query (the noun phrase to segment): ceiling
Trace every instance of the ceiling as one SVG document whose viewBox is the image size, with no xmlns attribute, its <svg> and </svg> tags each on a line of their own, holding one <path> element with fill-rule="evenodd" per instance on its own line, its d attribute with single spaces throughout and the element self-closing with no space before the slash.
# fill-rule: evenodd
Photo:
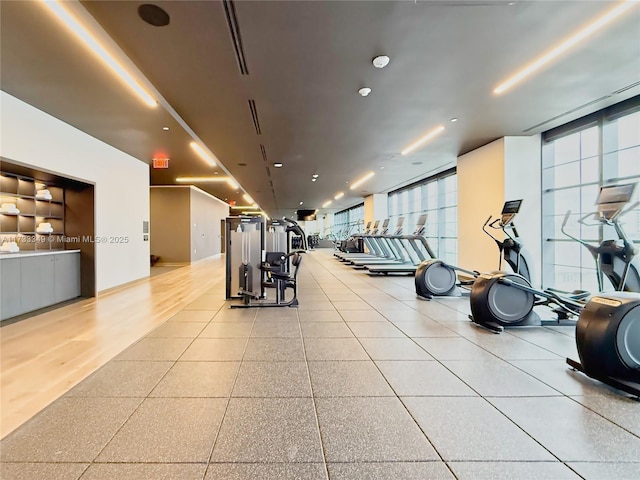
<svg viewBox="0 0 640 480">
<path fill-rule="evenodd" d="M 1 89 L 149 164 L 158 153 L 171 157 L 169 170 L 150 169 L 152 185 L 174 184 L 177 176 L 231 175 L 271 217 L 290 215 L 300 207 L 332 213 L 361 202 L 366 194 L 386 192 L 455 165 L 456 157 L 504 135 L 534 135 L 640 93 L 640 8 L 635 8 L 513 89 L 497 97 L 491 92 L 500 82 L 613 6 L 611 2 L 585 1 L 397 1 L 151 1 L 169 13 L 170 24 L 160 28 L 145 23 L 138 14 L 139 1 L 83 1 L 81 5 L 119 47 L 161 97 L 160 107 L 148 108 L 38 2 L 1 1 Z M 195 184 L 222 199 L 247 204 L 227 183 Z M 446 130 L 421 149 L 403 157 L 399 152 L 439 124 Z M 189 146 L 195 135 L 219 159 L 219 167 L 208 166 Z M 392 62 L 384 69 L 375 69 L 370 61 L 377 55 L 388 55 Z M 371 170 L 377 175 L 352 192 L 348 185 Z M 326 208 L 320 206 L 342 190 L 346 195 Z M 366 99 L 356 92 L 365 85 L 373 90 Z"/>
</svg>

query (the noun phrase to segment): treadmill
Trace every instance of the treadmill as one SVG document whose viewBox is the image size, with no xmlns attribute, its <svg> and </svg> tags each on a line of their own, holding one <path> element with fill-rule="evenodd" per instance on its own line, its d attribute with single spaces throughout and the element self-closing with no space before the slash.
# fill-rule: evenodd
<svg viewBox="0 0 640 480">
<path fill-rule="evenodd" d="M 351 260 L 351 264 L 356 268 L 365 268 L 365 265 L 396 263 L 400 264 L 408 261 L 402 245 L 394 240 L 396 237 L 401 236 L 404 222 L 404 217 L 399 217 L 394 234 L 388 235 L 388 219 L 383 225 L 383 229 L 380 234 L 371 236 L 371 241 L 376 243 L 379 248 L 384 251 L 384 256 L 377 258 L 364 258 Z"/>
<path fill-rule="evenodd" d="M 415 274 L 415 272 L 422 261 L 435 258 L 435 254 L 430 247 L 424 235 L 427 215 L 422 213 L 419 218 L 414 232 L 410 235 L 402 235 L 389 237 L 401 243 L 411 261 L 401 264 L 395 263 L 366 265 L 369 275 L 410 274 Z"/>
</svg>

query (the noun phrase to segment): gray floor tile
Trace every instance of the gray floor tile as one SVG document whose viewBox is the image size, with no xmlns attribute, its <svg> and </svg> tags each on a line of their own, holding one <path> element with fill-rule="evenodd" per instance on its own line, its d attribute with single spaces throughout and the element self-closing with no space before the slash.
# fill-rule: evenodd
<svg viewBox="0 0 640 480">
<path fill-rule="evenodd" d="M 298 312 L 309 311 L 320 311 L 335 312 L 336 310 L 334 306 L 329 300 L 321 302 L 319 301 L 310 302 L 312 301 L 300 301 L 298 308 Z"/>
<path fill-rule="evenodd" d="M 252 399 L 242 398 L 231 398 L 213 453 L 212 461 L 217 463 L 260 462 L 276 462 L 280 463 L 299 462 L 322 462 L 323 460 L 319 434 L 312 399 L 290 398 Z"/>
<path fill-rule="evenodd" d="M 247 341 L 246 339 L 227 338 L 223 339 L 211 338 L 196 338 L 193 342 L 180 358 L 180 361 L 238 361 L 242 359 Z"/>
<path fill-rule="evenodd" d="M 571 398 L 606 418 L 616 424 L 640 437 L 640 405 L 638 401 L 632 398 L 612 392 L 606 395 L 590 396 L 575 396 Z"/>
<path fill-rule="evenodd" d="M 118 361 L 108 363 L 68 392 L 66 396 L 81 397 L 146 397 L 172 366 L 174 362 L 151 362 L 129 361 Z"/>
<path fill-rule="evenodd" d="M 147 335 L 147 338 L 152 337 L 179 338 L 194 338 L 199 335 L 205 326 L 202 322 L 185 322 L 166 322 L 155 329 Z"/>
<path fill-rule="evenodd" d="M 318 398 L 316 402 L 319 420 L 327 462 L 361 462 L 438 460 L 438 456 L 411 417 L 397 398 L 384 397 L 368 398 Z"/>
<path fill-rule="evenodd" d="M 362 300 L 353 300 L 355 301 L 350 301 L 332 302 L 333 305 L 338 312 L 344 312 L 354 310 L 372 310 L 372 307 L 366 302 Z"/>
<path fill-rule="evenodd" d="M 416 338 L 415 342 L 425 349 L 430 355 L 439 360 L 481 360 L 492 356 L 492 354 L 476 345 L 465 338 L 459 337 L 454 338 Z"/>
<path fill-rule="evenodd" d="M 251 332 L 251 337 L 260 338 L 299 338 L 301 335 L 300 325 L 296 322 L 286 322 L 288 323 L 278 322 L 260 323 L 256 322 L 253 326 L 253 330 Z"/>
<path fill-rule="evenodd" d="M 225 301 L 217 295 L 204 294 L 199 297 L 194 301 L 188 304 L 185 308 L 185 310 L 195 310 L 210 311 L 214 312 L 219 310 L 225 305 Z"/>
<path fill-rule="evenodd" d="M 301 324 L 303 336 L 306 338 L 346 338 L 353 337 L 353 334 L 344 322 L 340 321 L 341 322 L 309 322 Z"/>
<path fill-rule="evenodd" d="M 640 438 L 625 431 L 579 404 L 565 397 L 549 397 L 545 398 L 494 398 L 489 400 L 524 430 L 553 453 L 561 460 L 566 462 L 573 461 L 638 461 L 640 457 Z M 531 415 L 533 411 L 545 413 L 538 415 Z"/>
<path fill-rule="evenodd" d="M 141 405 L 100 454 L 96 461 L 101 462 L 126 463 L 172 463 L 207 462 L 227 403 L 227 399 L 193 398 L 148 398 Z"/>
<path fill-rule="evenodd" d="M 56 480 L 60 479 L 69 480 L 78 480 L 89 464 L 87 463 L 4 463 L 0 465 L 0 475 L 3 480 L 43 480 L 47 479 Z"/>
<path fill-rule="evenodd" d="M 298 312 L 299 318 L 301 323 L 312 322 L 343 322 L 343 319 L 337 311 L 314 311 L 305 310 Z"/>
<path fill-rule="evenodd" d="M 505 360 L 549 360 L 563 358 L 553 352 L 529 342 L 512 334 L 512 329 L 500 335 L 489 332 L 484 332 L 468 337 L 470 341 L 477 344 L 484 349 Z M 565 338 L 569 337 L 561 336 Z"/>
<path fill-rule="evenodd" d="M 348 310 L 340 312 L 341 317 L 348 322 L 384 322 L 388 320 L 381 314 L 374 310 L 370 309 L 368 310 Z"/>
<path fill-rule="evenodd" d="M 346 322 L 356 337 L 368 338 L 406 338 L 405 334 L 395 327 L 392 323 L 387 321 L 383 322 Z"/>
<path fill-rule="evenodd" d="M 405 306 L 405 309 L 400 311 L 396 310 L 392 310 L 378 309 L 383 316 L 388 320 L 394 323 L 407 323 L 426 322 L 438 325 L 434 321 L 430 319 L 420 312 L 412 309 Z"/>
<path fill-rule="evenodd" d="M 579 480 L 580 476 L 576 475 L 572 470 L 560 462 L 449 462 L 449 464 L 459 480 L 575 480 Z"/>
<path fill-rule="evenodd" d="M 227 306 L 219 310 L 212 319 L 213 322 L 220 323 L 253 323 L 256 317 L 258 309 L 253 308 L 247 309 L 232 309 L 228 307 L 231 303 L 236 303 L 237 301 L 232 302 L 227 302 Z"/>
<path fill-rule="evenodd" d="M 202 480 L 206 468 L 206 464 L 169 464 L 165 463 L 145 464 L 115 463 L 105 464 L 93 463 L 82 477 L 82 480 L 148 480 Z"/>
<path fill-rule="evenodd" d="M 256 316 L 256 323 L 269 322 L 298 322 L 298 316 L 297 309 L 293 308 L 258 308 Z"/>
<path fill-rule="evenodd" d="M 244 361 L 304 361 L 304 353 L 302 339 L 278 338 L 250 338 L 247 345 L 244 357 Z"/>
<path fill-rule="evenodd" d="M 475 392 L 438 362 L 432 361 L 377 361 L 376 363 L 398 396 L 478 396 Z"/>
<path fill-rule="evenodd" d="M 548 328 L 528 328 L 526 329 L 511 329 L 509 333 L 551 352 L 563 358 L 568 357 L 577 357 L 576 343 L 574 338 L 563 334 Z"/>
<path fill-rule="evenodd" d="M 236 362 L 192 362 L 182 361 L 176 363 L 151 393 L 150 397 L 229 397 L 240 363 Z"/>
<path fill-rule="evenodd" d="M 406 338 L 361 338 L 360 341 L 367 352 L 373 360 L 432 360 L 433 358 L 414 342 L 410 339 Z"/>
<path fill-rule="evenodd" d="M 215 312 L 209 311 L 203 311 L 183 310 L 168 319 L 169 322 L 195 322 L 208 323 L 213 317 Z"/>
<path fill-rule="evenodd" d="M 81 398 L 65 397 L 56 401 L 21 427 L 2 439 L 0 446 L 0 458 L 2 462 L 22 461 L 27 462 L 89 462 L 93 460 L 116 432 L 121 427 L 143 400 L 136 398 Z"/>
<path fill-rule="evenodd" d="M 567 464 L 586 480 L 637 480 L 639 477 L 640 467 L 640 463 L 606 463 L 588 462 L 583 463 L 574 462 Z"/>
<path fill-rule="evenodd" d="M 444 361 L 443 364 L 466 383 L 483 396 L 488 397 L 513 396 L 556 396 L 560 393 L 541 382 L 504 361 L 494 357 L 480 360 L 469 361 L 465 360 L 456 360 Z"/>
<path fill-rule="evenodd" d="M 556 460 L 548 452 L 483 399 L 474 397 L 403 397 L 402 399 L 406 406 L 445 461 L 552 461 Z"/>
<path fill-rule="evenodd" d="M 232 394 L 233 397 L 311 397 L 311 388 L 306 362 L 243 362 L 240 369 Z"/>
<path fill-rule="evenodd" d="M 233 323 L 212 322 L 206 326 L 199 336 L 201 338 L 249 338 L 253 326 L 253 322 Z"/>
<path fill-rule="evenodd" d="M 372 361 L 351 361 L 347 362 L 335 361 L 325 361 L 323 362 L 309 362 L 309 369 L 315 397 L 366 396 L 394 396 L 393 392 Z"/>
<path fill-rule="evenodd" d="M 332 480 L 447 480 L 452 480 L 455 478 L 451 473 L 444 462 L 436 461 L 429 462 L 414 462 L 360 463 L 332 463 L 328 464 L 329 471 Z"/>
<path fill-rule="evenodd" d="M 358 302 L 363 300 L 356 294 L 354 293 L 344 293 L 350 290 L 346 290 L 341 293 L 327 293 L 327 296 L 331 302 Z"/>
<path fill-rule="evenodd" d="M 192 341 L 192 339 L 186 338 L 144 338 L 135 344 L 116 357 L 116 360 L 158 361 L 176 361 L 185 351 Z"/>
<path fill-rule="evenodd" d="M 508 362 L 562 393 L 566 395 L 574 395 L 578 396 L 587 395 L 606 395 L 611 389 L 598 381 L 590 378 L 583 374 L 572 369 L 567 365 L 566 360 L 561 358 L 554 360 L 542 360 L 538 361 L 528 360 L 512 360 Z"/>
<path fill-rule="evenodd" d="M 458 337 L 457 333 L 450 329 L 431 320 L 421 320 L 417 322 L 398 321 L 394 322 L 395 326 L 408 336 L 413 338 L 428 337 Z"/>
<path fill-rule="evenodd" d="M 353 337 L 351 338 L 305 338 L 304 342 L 307 360 L 311 361 L 324 360 L 369 360 L 369 357 L 358 341 Z"/>
<path fill-rule="evenodd" d="M 327 475 L 326 470 L 323 463 L 272 464 L 250 464 L 214 463 L 209 465 L 205 480 L 247 480 L 251 479 L 262 480 L 327 480 Z"/>
</svg>

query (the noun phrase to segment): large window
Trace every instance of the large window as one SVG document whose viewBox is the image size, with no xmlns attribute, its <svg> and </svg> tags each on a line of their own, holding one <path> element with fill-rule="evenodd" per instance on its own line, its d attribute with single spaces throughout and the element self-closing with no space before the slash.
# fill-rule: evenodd
<svg viewBox="0 0 640 480">
<path fill-rule="evenodd" d="M 388 210 L 390 218 L 390 225 L 395 225 L 399 217 L 405 217 L 404 228 L 405 234 L 413 231 L 421 214 L 427 214 L 427 221 L 425 227 L 425 236 L 436 256 L 446 262 L 455 263 L 457 259 L 457 177 L 454 171 L 449 171 L 441 175 L 426 179 L 421 182 L 390 193 L 388 197 Z"/>
<path fill-rule="evenodd" d="M 581 289 L 597 291 L 596 265 L 593 258 L 586 248 L 564 236 L 561 231 L 561 225 L 567 212 L 572 211 L 565 230 L 577 237 L 595 244 L 605 239 L 617 238 L 613 229 L 596 224 L 584 225 L 577 223 L 579 219 L 595 210 L 595 201 L 601 185 L 636 183 L 640 182 L 640 99 L 602 111 L 566 126 L 545 133 L 543 137 L 543 169 L 542 176 L 543 198 L 543 282 L 545 286 L 566 290 Z M 636 209 L 622 218 L 623 227 L 631 240 L 638 241 L 640 237 L 640 209 Z M 637 186 L 632 202 L 638 199 L 640 186 Z M 605 279 L 604 287 L 607 291 L 612 289 Z"/>
<path fill-rule="evenodd" d="M 362 224 L 364 219 L 364 204 L 361 204 L 339 212 L 334 215 L 333 234 L 339 238 L 345 238 L 350 234 L 358 232 L 362 232 L 363 228 Z"/>
</svg>

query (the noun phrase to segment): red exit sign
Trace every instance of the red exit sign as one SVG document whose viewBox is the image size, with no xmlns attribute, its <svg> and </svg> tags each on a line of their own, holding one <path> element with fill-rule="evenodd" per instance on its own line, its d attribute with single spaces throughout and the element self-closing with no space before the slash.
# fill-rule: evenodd
<svg viewBox="0 0 640 480">
<path fill-rule="evenodd" d="M 153 158 L 153 168 L 158 169 L 165 169 L 169 168 L 169 158 Z"/>
</svg>

